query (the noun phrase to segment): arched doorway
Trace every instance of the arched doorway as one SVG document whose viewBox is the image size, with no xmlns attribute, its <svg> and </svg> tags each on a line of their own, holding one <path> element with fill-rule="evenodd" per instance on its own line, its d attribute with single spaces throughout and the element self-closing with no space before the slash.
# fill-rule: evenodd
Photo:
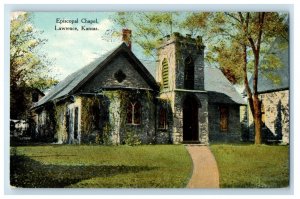
<svg viewBox="0 0 300 199">
<path fill-rule="evenodd" d="M 186 96 L 183 102 L 183 140 L 184 142 L 195 141 L 199 142 L 198 123 L 198 112 L 199 104 L 197 98 L 193 95 L 190 95 Z"/>
</svg>

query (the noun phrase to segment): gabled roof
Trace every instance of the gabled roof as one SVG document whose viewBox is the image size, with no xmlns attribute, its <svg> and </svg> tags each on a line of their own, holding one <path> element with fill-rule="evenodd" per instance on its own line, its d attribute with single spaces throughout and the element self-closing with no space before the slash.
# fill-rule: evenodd
<svg viewBox="0 0 300 199">
<path fill-rule="evenodd" d="M 282 63 L 282 67 L 274 69 L 266 70 L 263 72 L 259 71 L 258 76 L 258 92 L 261 93 L 274 91 L 281 90 L 289 89 L 289 49 L 287 48 L 283 50 L 279 48 L 278 44 L 282 43 L 282 39 L 278 37 L 279 38 L 276 38 L 271 47 L 269 53 L 271 53 L 277 55 L 280 59 Z M 271 75 L 276 77 L 280 77 L 280 81 L 278 82 L 273 81 L 273 80 L 267 77 Z M 253 85 L 253 75 L 249 81 L 249 85 L 252 91 Z M 263 64 L 264 60 L 262 60 Z"/>
<path fill-rule="evenodd" d="M 116 56 L 121 52 L 125 53 L 130 59 L 132 59 L 135 64 L 135 69 L 143 76 L 145 80 L 153 90 L 158 90 L 158 86 L 154 78 L 127 46 L 124 42 L 117 47 L 109 51 L 82 68 L 68 76 L 62 81 L 58 84 L 44 97 L 34 106 L 37 107 L 54 100 L 58 100 L 66 96 L 76 94 L 76 91 L 96 73 L 100 71 Z"/>
<path fill-rule="evenodd" d="M 33 92 L 37 93 L 42 96 L 46 96 L 45 95 L 40 89 L 36 88 L 28 88 L 30 92 L 32 92 L 33 94 Z"/>
<path fill-rule="evenodd" d="M 213 67 L 205 67 L 204 70 L 204 87 L 207 92 L 208 90 L 209 99 L 209 103 L 215 103 L 234 104 L 246 104 L 242 97 L 221 71 L 220 69 Z"/>
</svg>

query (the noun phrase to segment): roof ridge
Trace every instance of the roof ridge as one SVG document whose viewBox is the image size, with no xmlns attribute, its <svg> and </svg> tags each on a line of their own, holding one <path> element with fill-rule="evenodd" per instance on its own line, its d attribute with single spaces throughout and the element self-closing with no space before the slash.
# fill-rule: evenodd
<svg viewBox="0 0 300 199">
<path fill-rule="evenodd" d="M 91 69 L 100 61 L 100 63 L 102 58 L 103 60 L 103 57 L 107 56 L 119 48 L 123 45 L 124 45 L 124 42 L 118 45 L 114 48 L 104 53 L 90 62 L 69 75 L 57 84 L 54 88 L 50 90 L 48 94 L 43 97 L 34 107 L 34 108 L 40 106 L 45 103 L 56 98 L 60 93 L 63 90 L 76 80 L 81 73 L 83 73 L 84 70 Z M 93 70 L 89 71 L 92 72 Z"/>
<path fill-rule="evenodd" d="M 121 44 L 110 50 L 100 56 L 76 71 L 69 75 L 55 86 L 54 88 L 33 107 L 34 108 L 38 107 L 52 100 L 54 100 L 64 96 L 75 94 L 78 90 L 83 85 L 96 73 L 102 70 L 103 67 L 113 58 L 121 51 L 126 52 L 135 63 L 137 72 L 145 75 L 144 80 L 149 84 L 152 89 L 156 89 L 157 85 L 155 79 L 143 64 L 127 46 L 123 41 Z"/>
</svg>

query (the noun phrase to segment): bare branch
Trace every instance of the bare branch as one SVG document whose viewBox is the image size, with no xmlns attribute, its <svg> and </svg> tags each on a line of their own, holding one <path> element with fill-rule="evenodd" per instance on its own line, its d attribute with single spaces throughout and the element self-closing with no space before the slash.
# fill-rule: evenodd
<svg viewBox="0 0 300 199">
<path fill-rule="evenodd" d="M 225 12 L 225 16 L 226 15 L 234 19 L 240 23 L 241 23 L 241 20 L 236 17 L 228 12 Z"/>
<path fill-rule="evenodd" d="M 244 21 L 244 18 L 241 12 L 238 12 L 240 19 L 240 21 L 243 25 Z"/>
</svg>

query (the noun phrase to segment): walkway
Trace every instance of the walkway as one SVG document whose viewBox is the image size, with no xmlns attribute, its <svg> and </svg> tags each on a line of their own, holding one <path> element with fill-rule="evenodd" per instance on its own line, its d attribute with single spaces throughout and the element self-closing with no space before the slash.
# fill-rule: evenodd
<svg viewBox="0 0 300 199">
<path fill-rule="evenodd" d="M 215 159 L 209 148 L 207 146 L 193 145 L 187 145 L 186 147 L 193 161 L 193 173 L 191 178 L 187 186 L 187 188 L 219 188 L 219 174 L 217 164 Z"/>
</svg>

